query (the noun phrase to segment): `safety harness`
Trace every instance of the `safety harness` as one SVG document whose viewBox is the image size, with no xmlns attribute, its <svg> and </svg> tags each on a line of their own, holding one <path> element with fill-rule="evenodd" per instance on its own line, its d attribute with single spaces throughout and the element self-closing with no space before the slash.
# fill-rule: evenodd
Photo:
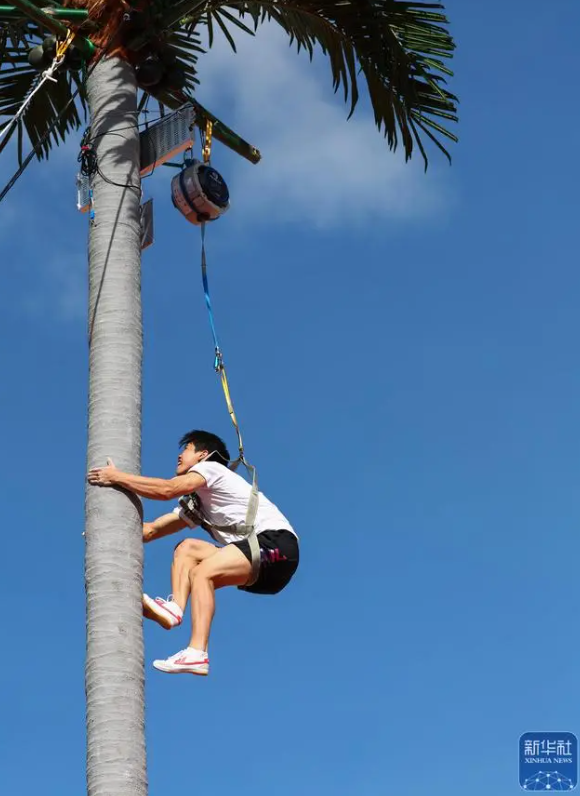
<svg viewBox="0 0 580 796">
<path fill-rule="evenodd" d="M 259 576 L 260 562 L 260 550 L 255 527 L 255 522 L 259 500 L 259 494 L 256 481 L 254 477 L 244 523 L 220 526 L 209 521 L 203 510 L 200 499 L 196 492 L 181 497 L 178 502 L 183 516 L 193 524 L 201 527 L 213 537 L 216 541 L 220 541 L 218 533 L 232 533 L 243 536 L 247 539 L 250 548 L 252 568 L 251 579 L 247 582 L 246 587 L 253 585 Z M 240 458 L 228 468 L 235 471 L 240 463 Z"/>
</svg>

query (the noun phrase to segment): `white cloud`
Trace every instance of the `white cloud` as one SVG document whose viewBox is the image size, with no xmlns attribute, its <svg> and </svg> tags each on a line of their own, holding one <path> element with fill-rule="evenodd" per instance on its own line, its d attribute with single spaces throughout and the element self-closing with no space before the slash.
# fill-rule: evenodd
<svg viewBox="0 0 580 796">
<path fill-rule="evenodd" d="M 285 33 L 266 25 L 254 37 L 237 35 L 238 53 L 233 53 L 222 39 L 200 62 L 200 101 L 219 115 L 241 135 L 259 148 L 264 158 L 256 167 L 237 160 L 232 173 L 225 175 L 233 190 L 236 214 L 260 212 L 268 221 L 308 221 L 318 227 L 379 221 L 421 219 L 444 211 L 448 203 L 446 180 L 442 172 L 432 166 L 425 176 L 421 158 L 406 165 L 402 152 L 392 153 L 370 114 L 360 106 L 349 121 L 342 94 L 334 95 L 328 65 L 326 74 L 310 63 L 307 55 L 289 48 Z"/>
</svg>

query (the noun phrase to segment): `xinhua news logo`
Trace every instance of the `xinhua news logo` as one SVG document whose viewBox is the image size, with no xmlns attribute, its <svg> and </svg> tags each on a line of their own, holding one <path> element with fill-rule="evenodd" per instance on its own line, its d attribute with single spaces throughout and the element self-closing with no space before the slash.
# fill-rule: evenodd
<svg viewBox="0 0 580 796">
<path fill-rule="evenodd" d="M 527 732 L 520 737 L 519 748 L 519 780 L 521 788 L 527 791 L 570 791 L 576 787 L 578 780 L 578 743 L 577 738 L 574 734 L 567 732 Z"/>
</svg>

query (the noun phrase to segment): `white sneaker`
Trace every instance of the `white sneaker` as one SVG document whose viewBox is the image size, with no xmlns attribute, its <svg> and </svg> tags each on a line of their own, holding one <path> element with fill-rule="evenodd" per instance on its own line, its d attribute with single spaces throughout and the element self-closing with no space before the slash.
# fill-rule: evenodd
<svg viewBox="0 0 580 796">
<path fill-rule="evenodd" d="M 167 673 L 188 673 L 205 676 L 209 674 L 209 659 L 207 653 L 189 647 L 164 660 L 155 660 L 153 663 L 154 668 Z"/>
<path fill-rule="evenodd" d="M 142 602 L 143 606 L 143 615 L 147 618 L 154 620 L 163 627 L 168 630 L 180 625 L 183 619 L 183 612 L 179 606 L 170 597 L 167 601 L 159 597 L 153 599 L 146 594 L 143 594 Z"/>
</svg>

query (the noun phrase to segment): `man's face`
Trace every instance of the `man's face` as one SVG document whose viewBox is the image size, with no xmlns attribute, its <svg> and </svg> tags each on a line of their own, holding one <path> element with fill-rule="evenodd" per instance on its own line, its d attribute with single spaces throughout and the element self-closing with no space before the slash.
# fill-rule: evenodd
<svg viewBox="0 0 580 796">
<path fill-rule="evenodd" d="M 187 473 L 190 468 L 202 460 L 206 458 L 209 452 L 206 450 L 196 451 L 194 443 L 189 443 L 179 455 L 177 462 L 176 475 L 181 475 Z"/>
</svg>

